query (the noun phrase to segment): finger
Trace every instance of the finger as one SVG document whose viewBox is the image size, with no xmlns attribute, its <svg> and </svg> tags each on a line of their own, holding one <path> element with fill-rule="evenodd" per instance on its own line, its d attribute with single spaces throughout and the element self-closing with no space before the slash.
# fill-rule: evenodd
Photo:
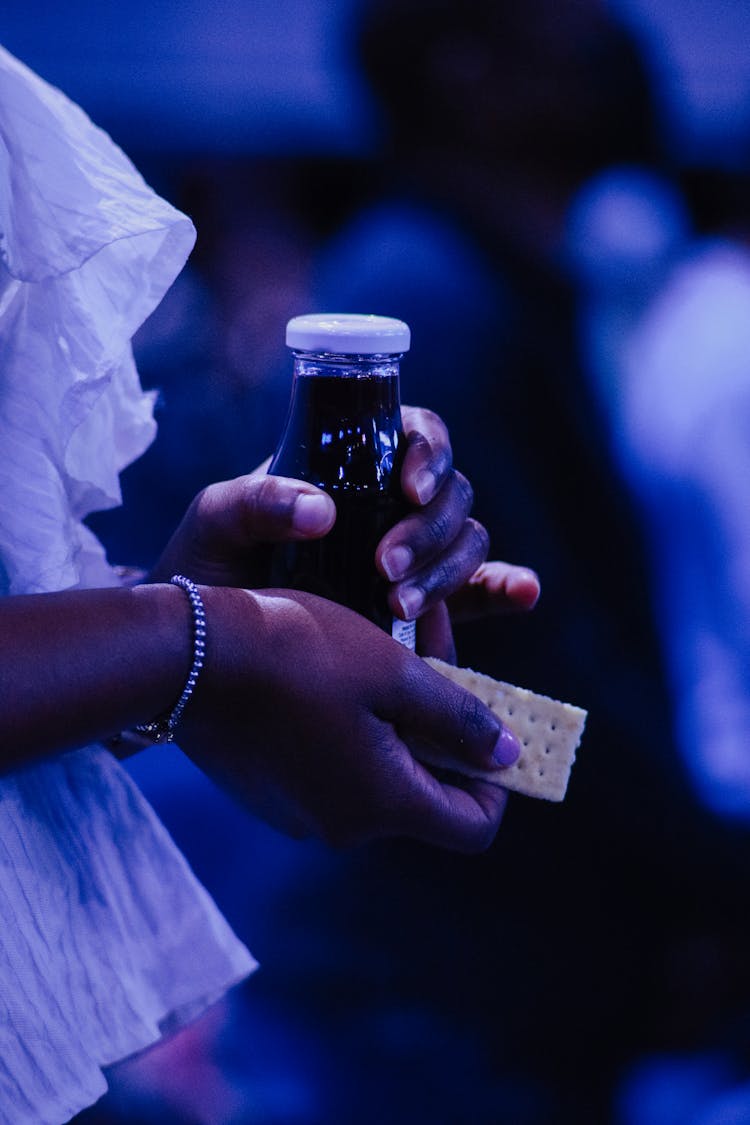
<svg viewBox="0 0 750 1125">
<path fill-rule="evenodd" d="M 406 834 L 424 843 L 470 854 L 480 853 L 489 847 L 497 834 L 507 802 L 507 792 L 500 787 L 479 781 L 467 781 L 460 787 L 440 782 L 415 762 L 415 769 L 419 774 L 417 791 L 410 802 L 401 802 L 389 820 L 389 826 L 396 835 Z"/>
<path fill-rule="evenodd" d="M 465 585 L 449 598 L 448 605 L 452 622 L 476 620 L 487 616 L 528 611 L 533 608 L 538 600 L 541 588 L 539 578 L 533 570 L 497 561 L 482 563 Z"/>
<path fill-rule="evenodd" d="M 275 476 L 243 477 L 209 486 L 198 498 L 197 509 L 202 540 L 243 547 L 252 542 L 273 542 L 314 538 L 324 535 L 334 523 L 336 514 L 335 504 L 329 496 L 314 486 L 305 482 Z"/>
<path fill-rule="evenodd" d="M 406 620 L 413 620 L 428 608 L 451 595 L 465 584 L 486 556 L 489 543 L 487 532 L 476 520 L 464 520 L 464 525 L 459 535 L 442 555 L 425 568 L 394 587 L 388 594 L 388 601 L 394 613 Z"/>
<path fill-rule="evenodd" d="M 376 553 L 376 566 L 392 582 L 398 582 L 426 566 L 430 560 L 442 555 L 462 530 L 473 503 L 473 494 L 470 484 L 462 474 L 451 470 L 441 489 L 427 505 L 409 515 L 388 531 L 378 545 Z"/>
<path fill-rule="evenodd" d="M 401 485 L 404 495 L 411 503 L 422 506 L 429 502 L 445 481 L 452 464 L 452 452 L 447 428 L 440 418 L 431 411 L 420 408 L 402 407 L 402 423 L 407 445 L 401 473 Z"/>
<path fill-rule="evenodd" d="M 442 676 L 423 661 L 405 652 L 400 660 L 397 684 L 386 684 L 378 705 L 380 716 L 395 728 L 403 742 L 414 748 L 427 744 L 440 756 L 451 755 L 470 764 L 490 769 L 513 764 L 519 755 L 520 747 L 516 738 L 491 710 L 475 696 Z"/>
<path fill-rule="evenodd" d="M 456 664 L 456 653 L 452 630 L 450 617 L 446 603 L 441 601 L 425 613 L 417 622 L 417 650 L 420 655 L 435 657 L 451 664 Z"/>
</svg>

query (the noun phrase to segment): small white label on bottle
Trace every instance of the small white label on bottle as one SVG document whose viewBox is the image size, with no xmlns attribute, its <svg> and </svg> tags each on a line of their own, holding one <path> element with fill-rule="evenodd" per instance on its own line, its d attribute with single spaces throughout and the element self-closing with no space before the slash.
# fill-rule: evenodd
<svg viewBox="0 0 750 1125">
<path fill-rule="evenodd" d="M 415 651 L 416 645 L 416 621 L 407 622 L 393 617 L 392 628 L 392 637 L 400 643 L 412 651 Z"/>
</svg>

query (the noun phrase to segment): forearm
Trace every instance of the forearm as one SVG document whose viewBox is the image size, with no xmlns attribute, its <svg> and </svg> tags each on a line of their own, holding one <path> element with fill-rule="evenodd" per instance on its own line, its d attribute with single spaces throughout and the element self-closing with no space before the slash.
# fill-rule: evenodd
<svg viewBox="0 0 750 1125">
<path fill-rule="evenodd" d="M 0 770 L 6 770 L 43 756 L 105 738 L 170 708 L 182 689 L 191 662 L 191 609 L 182 591 L 166 584 L 124 589 L 87 590 L 0 599 Z"/>
</svg>

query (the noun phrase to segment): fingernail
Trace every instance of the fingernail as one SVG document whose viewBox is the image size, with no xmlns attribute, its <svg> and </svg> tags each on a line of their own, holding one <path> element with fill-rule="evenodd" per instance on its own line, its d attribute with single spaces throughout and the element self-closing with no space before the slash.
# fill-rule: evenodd
<svg viewBox="0 0 750 1125">
<path fill-rule="evenodd" d="M 434 475 L 428 470 L 421 470 L 417 475 L 415 481 L 415 490 L 419 501 L 421 505 L 425 504 L 434 496 L 436 481 Z"/>
<path fill-rule="evenodd" d="M 518 758 L 521 750 L 519 741 L 509 728 L 503 726 L 492 755 L 493 761 L 498 767 L 505 767 L 514 764 Z"/>
<path fill-rule="evenodd" d="M 407 573 L 413 561 L 414 555 L 410 548 L 402 545 L 389 548 L 384 554 L 382 558 L 382 564 L 389 581 L 398 581 Z"/>
<path fill-rule="evenodd" d="M 295 530 L 306 534 L 325 531 L 331 523 L 331 500 L 323 494 L 306 494 L 302 493 L 297 499 L 294 505 L 292 522 Z"/>
<path fill-rule="evenodd" d="M 416 587 L 407 587 L 400 591 L 398 595 L 398 601 L 406 620 L 411 620 L 415 618 L 422 607 L 424 600 L 424 594 Z"/>
<path fill-rule="evenodd" d="M 512 577 L 511 586 L 516 588 L 516 598 L 521 601 L 526 608 L 533 608 L 540 595 L 540 584 L 539 579 L 536 573 L 530 569 L 522 568 Z M 519 599 L 518 592 L 519 585 L 523 596 Z"/>
</svg>

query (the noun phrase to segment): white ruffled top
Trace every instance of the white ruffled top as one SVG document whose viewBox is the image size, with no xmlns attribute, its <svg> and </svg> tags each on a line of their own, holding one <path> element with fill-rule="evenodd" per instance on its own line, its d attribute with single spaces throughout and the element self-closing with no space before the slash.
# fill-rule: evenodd
<svg viewBox="0 0 750 1125">
<path fill-rule="evenodd" d="M 119 472 L 148 446 L 155 433 L 151 398 L 140 386 L 129 341 L 182 268 L 195 240 L 192 223 L 149 189 L 122 151 L 75 106 L 0 47 L 0 594 L 9 595 L 118 584 L 101 546 L 82 521 L 91 511 L 120 504 Z M 217 998 L 256 967 L 252 956 L 233 934 L 129 776 L 104 748 L 94 745 L 0 778 L 0 1124 L 58 1125 L 97 1099 L 107 1087 L 101 1068 L 142 1049 Z"/>
</svg>

